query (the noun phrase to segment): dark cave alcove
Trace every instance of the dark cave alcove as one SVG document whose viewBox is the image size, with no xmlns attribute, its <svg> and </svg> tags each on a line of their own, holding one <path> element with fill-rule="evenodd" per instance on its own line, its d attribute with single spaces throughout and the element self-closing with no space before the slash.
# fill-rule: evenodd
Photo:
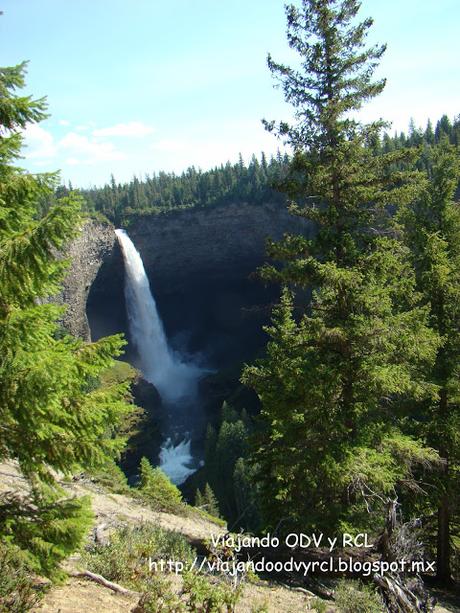
<svg viewBox="0 0 460 613">
<path fill-rule="evenodd" d="M 197 355 L 208 365 L 218 369 L 230 367 L 234 364 L 252 359 L 266 344 L 266 336 L 261 327 L 269 320 L 271 306 L 277 299 L 279 290 L 276 286 L 266 287 L 251 273 L 260 262 L 239 267 L 235 267 L 229 276 L 228 269 L 220 275 L 218 270 L 204 271 L 202 275 L 197 270 L 190 274 L 184 269 L 179 284 L 176 277 L 173 287 L 169 282 L 167 274 L 155 275 L 156 270 L 147 270 L 152 291 L 169 340 L 173 347 L 183 353 Z M 135 352 L 130 342 L 124 295 L 124 266 L 120 250 L 117 243 L 111 254 L 102 265 L 90 291 L 87 303 L 87 315 L 93 340 L 112 334 L 124 333 L 128 341 L 125 359 L 135 364 Z"/>
</svg>

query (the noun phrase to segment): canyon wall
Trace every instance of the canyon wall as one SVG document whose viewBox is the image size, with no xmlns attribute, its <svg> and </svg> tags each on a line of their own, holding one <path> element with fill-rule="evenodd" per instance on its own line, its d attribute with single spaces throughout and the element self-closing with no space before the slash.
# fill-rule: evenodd
<svg viewBox="0 0 460 613">
<path fill-rule="evenodd" d="M 141 254 L 146 269 L 154 273 L 155 282 L 160 291 L 174 291 L 195 278 L 206 278 L 210 280 L 223 278 L 227 279 L 240 278 L 249 274 L 265 259 L 265 244 L 268 237 L 279 239 L 284 232 L 305 232 L 310 228 L 307 221 L 289 215 L 284 205 L 248 205 L 239 203 L 216 207 L 178 211 L 139 219 L 130 225 L 128 232 Z"/>
<path fill-rule="evenodd" d="M 239 203 L 216 207 L 179 210 L 136 218 L 125 228 L 142 257 L 168 337 L 178 349 L 212 355 L 213 363 L 243 359 L 264 343 L 261 327 L 268 319 L 271 304 L 277 300 L 279 289 L 276 285 L 266 289 L 253 273 L 266 259 L 266 240 L 270 237 L 278 240 L 286 232 L 311 234 L 311 225 L 306 220 L 289 215 L 284 205 L 250 205 Z M 94 338 L 121 331 L 127 331 L 123 292 L 123 262 L 119 248 L 116 244 L 104 261 L 90 292 L 87 310 Z"/>
<path fill-rule="evenodd" d="M 265 288 L 253 273 L 266 259 L 266 238 L 278 239 L 287 232 L 311 235 L 312 227 L 308 221 L 290 215 L 283 205 L 250 205 L 239 203 L 210 208 L 180 210 L 135 218 L 126 229 L 141 255 L 169 338 L 182 350 L 205 353 L 219 364 L 248 356 L 264 343 L 262 325 L 267 322 L 271 304 L 277 300 L 279 288 L 275 286 Z M 124 272 L 122 256 L 111 223 L 90 220 L 84 226 L 81 234 L 70 246 L 66 255 L 73 260 L 58 301 L 68 305 L 63 324 L 74 334 L 88 340 L 91 334 L 93 339 L 123 331 L 129 339 L 123 290 Z"/>
<path fill-rule="evenodd" d="M 65 328 L 74 335 L 90 341 L 90 329 L 86 313 L 86 304 L 91 287 L 103 263 L 112 252 L 116 239 L 113 226 L 108 222 L 88 220 L 82 227 L 80 234 L 70 243 L 63 256 L 70 259 L 70 265 L 64 281 L 62 290 L 54 300 L 67 306 L 62 321 Z"/>
</svg>

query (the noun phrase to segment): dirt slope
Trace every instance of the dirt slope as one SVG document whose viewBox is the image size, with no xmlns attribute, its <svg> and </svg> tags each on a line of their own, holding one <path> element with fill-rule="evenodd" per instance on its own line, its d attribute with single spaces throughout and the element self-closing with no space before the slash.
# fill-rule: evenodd
<svg viewBox="0 0 460 613">
<path fill-rule="evenodd" d="M 121 524 L 138 524 L 142 522 L 151 522 L 164 528 L 179 532 L 192 541 L 210 539 L 211 535 L 225 534 L 225 529 L 199 516 L 186 517 L 154 511 L 129 496 L 110 493 L 91 481 L 84 480 L 61 484 L 69 493 L 77 496 L 90 495 L 95 516 L 94 532 L 100 540 L 106 538 L 112 528 Z M 33 613 L 117 613 L 133 611 L 138 601 L 137 595 L 122 595 L 114 592 L 89 580 L 71 577 L 65 585 L 52 588 L 43 601 Z M 288 589 L 279 585 L 262 582 L 258 585 L 246 583 L 236 613 L 252 613 L 256 611 L 274 613 L 296 613 L 304 611 L 314 611 L 314 595 Z M 0 467 L 0 491 L 25 491 L 26 485 L 13 463 L 2 463 Z M 437 605 L 435 613 L 460 613 L 460 609 L 453 606 L 446 608 Z M 79 555 L 73 557 L 67 562 L 70 569 L 79 567 Z M 180 590 L 180 579 L 173 576 L 173 584 Z M 326 611 L 330 612 L 337 611 L 332 604 L 326 604 Z"/>
</svg>

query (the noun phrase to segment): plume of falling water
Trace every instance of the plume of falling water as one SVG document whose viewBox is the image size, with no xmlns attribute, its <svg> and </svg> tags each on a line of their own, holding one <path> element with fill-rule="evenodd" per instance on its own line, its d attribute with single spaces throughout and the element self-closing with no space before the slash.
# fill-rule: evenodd
<svg viewBox="0 0 460 613">
<path fill-rule="evenodd" d="M 115 231 L 123 254 L 125 269 L 125 296 L 130 336 L 131 340 L 137 351 L 140 362 L 140 369 L 145 379 L 155 385 L 163 401 L 171 406 L 179 405 L 187 398 L 192 399 L 196 394 L 198 380 L 203 371 L 195 365 L 182 361 L 179 355 L 170 348 L 165 333 L 142 261 L 139 253 L 125 231 L 119 229 Z M 161 466 L 174 483 L 182 483 L 193 470 L 189 467 L 193 459 L 190 453 L 190 441 L 182 440 L 175 446 L 169 437 L 160 451 Z"/>
</svg>

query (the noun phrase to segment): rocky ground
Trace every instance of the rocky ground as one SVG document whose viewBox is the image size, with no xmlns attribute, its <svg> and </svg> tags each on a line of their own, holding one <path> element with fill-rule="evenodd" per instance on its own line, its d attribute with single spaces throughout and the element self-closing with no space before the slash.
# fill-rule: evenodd
<svg viewBox="0 0 460 613">
<path fill-rule="evenodd" d="M 179 532 L 192 541 L 210 539 L 212 535 L 225 534 L 225 529 L 200 517 L 184 517 L 171 514 L 153 511 L 136 500 L 124 495 L 109 493 L 96 484 L 84 480 L 62 484 L 69 493 L 79 496 L 90 495 L 95 519 L 94 532 L 99 540 L 106 538 L 112 528 L 121 524 L 137 524 L 141 522 L 151 522 L 164 528 Z M 83 578 L 70 577 L 65 585 L 53 587 L 39 606 L 35 609 L 33 613 L 108 613 L 129 612 L 134 609 L 139 599 L 136 595 L 123 595 Z M 314 598 L 313 594 L 307 594 L 291 590 L 284 587 L 263 582 L 259 585 L 249 584 L 245 586 L 241 600 L 237 607 L 237 613 L 248 613 L 258 610 L 262 611 L 290 613 L 301 611 L 312 611 L 310 604 Z M 0 491 L 25 490 L 25 482 L 19 475 L 13 463 L 0 464 Z M 80 569 L 78 556 L 74 556 L 68 563 L 67 568 L 71 570 Z"/>
<path fill-rule="evenodd" d="M 154 511 L 137 500 L 124 495 L 107 492 L 99 485 L 87 480 L 81 480 L 70 483 L 63 483 L 64 488 L 72 495 L 90 495 L 95 516 L 93 533 L 90 538 L 101 540 L 107 539 L 114 526 L 151 522 L 164 528 L 179 532 L 192 542 L 210 539 L 211 535 L 225 534 L 225 529 L 206 519 L 195 515 L 181 516 Z M 134 594 L 121 594 L 85 578 L 70 577 L 64 585 L 53 587 L 33 613 L 107 613 L 130 612 L 135 610 L 139 597 Z M 315 596 L 306 590 L 300 591 L 289 589 L 283 586 L 264 581 L 257 584 L 247 582 L 236 609 L 238 613 L 268 612 L 279 613 L 295 613 L 305 611 L 314 611 Z M 13 490 L 20 491 L 25 489 L 25 483 L 12 463 L 0 464 L 0 492 Z M 445 606 L 436 606 L 435 613 L 460 613 L 460 607 L 450 604 Z M 68 561 L 67 567 L 70 571 L 83 570 L 77 554 Z M 323 611 L 336 612 L 334 605 L 325 602 Z M 173 585 L 180 590 L 180 579 L 173 576 Z"/>
</svg>

